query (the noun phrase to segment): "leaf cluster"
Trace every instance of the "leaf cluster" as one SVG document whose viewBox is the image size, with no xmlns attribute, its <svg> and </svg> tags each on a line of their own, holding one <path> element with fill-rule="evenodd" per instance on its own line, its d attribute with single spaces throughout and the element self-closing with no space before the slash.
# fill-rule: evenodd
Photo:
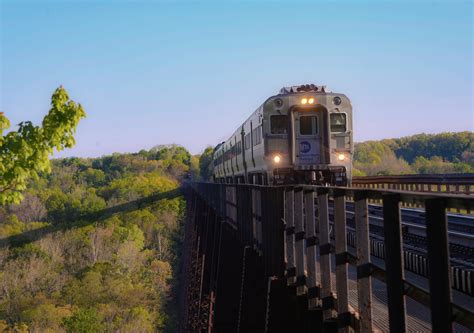
<svg viewBox="0 0 474 333">
<path fill-rule="evenodd" d="M 18 203 L 22 198 L 21 192 L 25 190 L 29 179 L 38 177 L 39 173 L 51 171 L 49 157 L 55 149 L 60 151 L 66 148 L 70 148 L 75 145 L 74 134 L 80 120 L 85 117 L 85 113 L 81 105 L 71 101 L 64 87 L 58 87 L 52 96 L 50 112 L 43 118 L 42 126 L 35 126 L 29 121 L 21 122 L 16 131 L 9 131 L 6 135 L 2 134 L 10 127 L 10 123 L 4 114 L 0 112 L 0 205 L 10 203 Z"/>
</svg>

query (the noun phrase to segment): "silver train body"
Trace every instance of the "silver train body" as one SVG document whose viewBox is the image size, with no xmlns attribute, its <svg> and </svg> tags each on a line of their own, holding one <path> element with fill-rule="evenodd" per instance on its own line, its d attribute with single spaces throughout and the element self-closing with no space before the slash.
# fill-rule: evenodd
<svg viewBox="0 0 474 333">
<path fill-rule="evenodd" d="M 213 153 L 212 172 L 214 183 L 287 184 L 350 185 L 352 174 L 353 140 L 353 122 L 351 101 L 343 94 L 326 92 L 325 87 L 312 84 L 282 88 L 279 94 L 268 98 L 233 134 L 228 140 L 216 146 Z"/>
</svg>

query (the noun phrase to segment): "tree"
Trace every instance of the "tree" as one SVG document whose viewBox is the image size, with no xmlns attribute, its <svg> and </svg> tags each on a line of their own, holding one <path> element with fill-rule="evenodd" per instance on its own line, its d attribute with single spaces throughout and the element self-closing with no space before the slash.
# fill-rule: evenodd
<svg viewBox="0 0 474 333">
<path fill-rule="evenodd" d="M 213 154 L 213 148 L 209 146 L 204 151 L 200 157 L 199 161 L 200 173 L 202 180 L 206 181 L 210 179 L 211 175 L 211 165 Z"/>
<path fill-rule="evenodd" d="M 21 221 L 26 223 L 31 222 L 35 222 L 43 220 L 47 213 L 46 209 L 44 205 L 38 196 L 30 193 L 26 193 L 22 202 L 18 205 L 12 205 L 10 208 L 10 212 L 16 215 Z"/>
<path fill-rule="evenodd" d="M 21 192 L 26 189 L 28 179 L 38 177 L 38 173 L 50 171 L 49 155 L 53 153 L 54 149 L 58 151 L 74 146 L 75 141 L 73 136 L 80 120 L 85 117 L 85 113 L 81 105 L 71 101 L 64 87 L 58 87 L 52 96 L 50 112 L 43 118 L 42 126 L 35 126 L 29 121 L 21 122 L 17 131 L 11 131 L 4 135 L 3 133 L 10 127 L 10 123 L 4 113 L 0 113 L 0 204 L 21 202 L 22 197 Z"/>
<path fill-rule="evenodd" d="M 67 332 L 81 333 L 102 332 L 102 326 L 98 315 L 95 309 L 91 308 L 82 308 L 77 310 L 73 316 L 69 317 L 64 320 L 64 324 Z"/>
<path fill-rule="evenodd" d="M 53 304 L 46 303 L 44 304 L 40 304 L 33 308 L 27 310 L 23 312 L 21 316 L 23 321 L 28 322 L 28 326 L 31 332 L 56 332 L 61 331 L 61 325 L 65 317 L 70 316 L 70 310 L 66 307 L 58 307 Z"/>
<path fill-rule="evenodd" d="M 411 173 L 410 165 L 402 158 L 398 158 L 392 150 L 386 143 L 375 141 L 369 141 L 367 142 L 357 144 L 354 156 L 354 165 L 355 171 L 354 175 L 377 175 L 400 174 L 404 174 Z"/>
</svg>

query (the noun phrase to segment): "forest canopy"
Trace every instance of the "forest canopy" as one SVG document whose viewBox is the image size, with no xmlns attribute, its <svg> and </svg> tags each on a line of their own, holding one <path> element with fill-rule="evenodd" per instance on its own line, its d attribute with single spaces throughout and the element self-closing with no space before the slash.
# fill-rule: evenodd
<svg viewBox="0 0 474 333">
<path fill-rule="evenodd" d="M 180 182 L 191 173 L 198 173 L 199 160 L 182 147 L 172 145 L 132 154 L 115 154 L 98 158 L 69 158 L 52 160 L 51 174 L 42 173 L 30 182 L 20 203 L 0 206 L 0 331 L 35 332 L 140 332 L 174 331 L 176 326 L 178 277 L 185 203 L 179 191 Z"/>
</svg>

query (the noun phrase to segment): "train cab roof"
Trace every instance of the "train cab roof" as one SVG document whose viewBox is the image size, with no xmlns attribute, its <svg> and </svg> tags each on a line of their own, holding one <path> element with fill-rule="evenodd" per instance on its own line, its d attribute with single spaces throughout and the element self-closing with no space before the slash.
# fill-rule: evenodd
<svg viewBox="0 0 474 333">
<path fill-rule="evenodd" d="M 279 94 L 281 95 L 297 93 L 302 92 L 318 92 L 325 93 L 326 91 L 326 86 L 320 85 L 320 86 L 313 84 L 304 84 L 302 85 L 285 87 L 281 88 Z"/>
</svg>

